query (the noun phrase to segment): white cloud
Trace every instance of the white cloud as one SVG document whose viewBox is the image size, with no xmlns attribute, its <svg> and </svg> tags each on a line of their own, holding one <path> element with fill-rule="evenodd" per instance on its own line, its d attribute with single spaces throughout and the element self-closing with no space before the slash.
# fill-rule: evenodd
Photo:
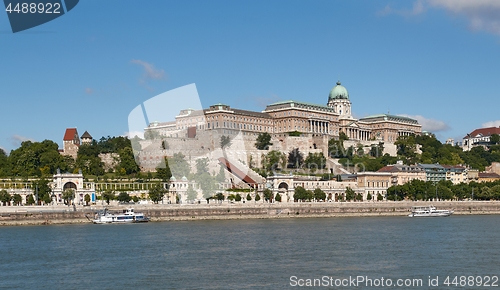
<svg viewBox="0 0 500 290">
<path fill-rule="evenodd" d="M 465 17 L 469 23 L 469 27 L 473 30 L 480 30 L 489 32 L 495 34 L 500 35 L 500 0 L 418 0 L 413 3 L 413 9 L 396 9 L 388 5 L 382 10 L 377 13 L 380 15 L 396 14 L 407 17 L 420 14 L 430 9 L 442 9 L 459 16 Z"/>
<path fill-rule="evenodd" d="M 421 0 L 414 2 L 413 5 L 412 9 L 396 9 L 389 5 L 385 6 L 383 10 L 379 11 L 378 14 L 383 16 L 391 14 L 396 14 L 407 17 L 417 15 L 422 13 L 425 11 L 425 7 Z"/>
<path fill-rule="evenodd" d="M 482 124 L 482 126 L 483 128 L 488 127 L 500 127 L 500 120 L 495 120 L 497 121 L 490 121 Z"/>
<path fill-rule="evenodd" d="M 161 80 L 166 78 L 166 76 L 164 70 L 155 68 L 154 65 L 141 60 L 131 60 L 131 63 L 136 64 L 142 66 L 144 73 L 140 80 L 141 83 L 144 83 L 149 80 Z"/>
<path fill-rule="evenodd" d="M 26 141 L 30 141 L 35 142 L 33 139 L 22 136 L 16 134 L 11 137 L 11 142 L 14 146 L 18 147 L 20 146 L 22 142 Z"/>
<path fill-rule="evenodd" d="M 422 130 L 435 133 L 436 132 L 446 131 L 450 129 L 450 127 L 444 122 L 439 120 L 429 119 L 424 117 L 420 115 L 402 115 L 410 118 L 415 119 L 422 125 Z"/>
<path fill-rule="evenodd" d="M 465 16 L 468 20 L 471 29 L 476 30 L 484 30 L 495 34 L 500 35 L 500 1 L 496 0 L 427 0 L 430 6 L 444 9 L 453 13 L 456 14 Z"/>
</svg>

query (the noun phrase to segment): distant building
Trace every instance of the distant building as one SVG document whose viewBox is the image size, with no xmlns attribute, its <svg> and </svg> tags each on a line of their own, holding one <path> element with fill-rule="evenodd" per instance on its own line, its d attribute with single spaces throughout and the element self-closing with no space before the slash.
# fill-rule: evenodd
<svg viewBox="0 0 500 290">
<path fill-rule="evenodd" d="M 153 122 L 144 130 L 146 135 L 183 138 L 196 136 L 196 131 L 205 130 L 217 130 L 220 134 L 237 135 L 240 131 L 244 135 L 251 135 L 256 136 L 260 133 L 266 132 L 277 137 L 286 137 L 288 133 L 298 131 L 305 137 L 320 136 L 339 136 L 340 132 L 344 133 L 352 140 L 377 140 L 389 142 L 395 142 L 398 137 L 421 133 L 421 126 L 417 120 L 402 116 L 382 114 L 356 119 L 352 117 L 351 103 L 346 89 L 339 81 L 331 91 L 328 98 L 327 105 L 314 104 L 290 100 L 269 104 L 264 111 L 258 112 L 236 109 L 224 104 L 215 104 L 204 110 L 183 109 L 174 119 L 167 122 Z M 156 132 L 152 134 L 146 134 L 148 132 Z"/>
<path fill-rule="evenodd" d="M 418 166 L 422 168 L 425 172 L 426 176 L 426 181 L 437 182 L 441 181 L 442 180 L 446 180 L 446 170 L 442 165 L 438 164 L 418 164 Z"/>
<path fill-rule="evenodd" d="M 500 135 L 500 127 L 490 127 L 477 129 L 466 135 L 463 139 L 462 146 L 463 151 L 470 151 L 473 147 L 482 146 L 486 147 L 490 145 L 490 139 L 491 135 L 496 134 Z"/>
<path fill-rule="evenodd" d="M 52 194 L 53 202 L 59 204 L 64 202 L 63 198 L 63 194 L 65 190 L 71 189 L 74 193 L 74 197 L 71 201 L 72 204 L 76 204 L 83 205 L 85 201 L 85 195 L 88 195 L 90 199 L 90 202 L 96 202 L 95 185 L 93 182 L 85 182 L 81 171 L 77 174 L 65 173 L 61 173 L 58 169 L 57 173 L 53 177 L 53 182 L 51 183 L 52 189 Z"/>
<path fill-rule="evenodd" d="M 64 135 L 63 140 L 63 149 L 59 150 L 60 154 L 73 157 L 76 160 L 80 145 L 85 144 L 91 144 L 93 140 L 92 136 L 86 130 L 80 138 L 78 133 L 77 128 L 67 128 Z"/>
<path fill-rule="evenodd" d="M 278 102 L 270 104 L 261 112 L 233 108 L 225 104 L 214 104 L 203 110 L 185 109 L 180 110 L 179 114 L 166 122 L 151 122 L 145 130 L 146 140 L 141 141 L 141 151 L 137 156 L 142 170 L 154 170 L 165 156 L 183 150 L 189 150 L 191 156 L 195 157 L 212 152 L 217 149 L 219 142 L 217 138 L 224 135 L 232 138 L 237 136 L 244 140 L 247 152 L 254 148 L 255 140 L 259 134 L 268 133 L 278 142 L 273 142 L 274 146 L 279 147 L 274 149 L 287 152 L 295 148 L 299 148 L 301 152 L 318 149 L 323 151 L 324 156 L 328 155 L 328 139 L 337 138 L 342 134 L 346 135 L 354 146 L 359 143 L 368 148 L 374 144 L 384 144 L 383 151 L 395 156 L 396 150 L 394 143 L 399 136 L 421 135 L 422 127 L 417 120 L 403 116 L 384 114 L 374 115 L 357 119 L 352 116 L 352 104 L 347 89 L 338 82 L 330 91 L 326 104 L 315 104 L 291 100 Z M 169 143 L 169 149 L 162 148 L 160 138 Z M 286 147 L 293 142 L 295 147 L 291 149 Z"/>
<path fill-rule="evenodd" d="M 81 143 L 80 142 L 80 138 L 78 134 L 78 132 L 76 128 L 67 128 L 64 135 L 63 140 L 63 150 L 59 152 L 63 155 L 64 155 L 70 156 L 76 159 L 78 150 Z"/>
<path fill-rule="evenodd" d="M 490 164 L 492 165 L 485 168 L 485 172 L 500 174 L 500 162 L 493 162 Z"/>
<path fill-rule="evenodd" d="M 391 185 L 402 185 L 413 180 L 417 180 L 426 181 L 426 174 L 425 169 L 421 167 L 416 165 L 406 165 L 399 161 L 398 164 L 385 166 L 377 171 L 380 172 L 386 172 L 391 174 Z"/>
<path fill-rule="evenodd" d="M 454 165 L 442 165 L 446 172 L 446 180 L 450 180 L 453 184 L 466 183 L 468 182 L 468 168 L 458 165 L 452 166 Z"/>
<path fill-rule="evenodd" d="M 83 135 L 81 137 L 81 143 L 84 144 L 91 144 L 93 140 L 92 136 L 87 132 L 89 131 L 85 131 Z"/>
<path fill-rule="evenodd" d="M 363 200 L 368 200 L 369 195 L 371 196 L 371 200 L 376 200 L 379 194 L 385 199 L 387 194 L 387 190 L 392 184 L 392 177 L 391 173 L 387 172 L 358 172 L 357 175 L 357 184 L 358 190 L 363 194 Z"/>
<path fill-rule="evenodd" d="M 495 181 L 500 180 L 500 175 L 496 173 L 480 172 L 479 171 L 478 178 L 478 182 L 491 182 Z"/>
</svg>

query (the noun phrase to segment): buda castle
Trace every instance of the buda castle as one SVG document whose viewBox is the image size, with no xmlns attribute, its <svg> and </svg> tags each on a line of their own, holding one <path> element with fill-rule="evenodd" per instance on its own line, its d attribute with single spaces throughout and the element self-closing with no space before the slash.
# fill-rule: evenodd
<svg viewBox="0 0 500 290">
<path fill-rule="evenodd" d="M 358 119 L 352 118 L 352 106 L 347 89 L 339 83 L 330 91 L 326 105 L 314 104 L 290 100 L 269 104 L 264 111 L 260 112 L 236 109 L 224 104 L 215 104 L 206 109 L 200 110 L 184 109 L 176 116 L 174 121 L 161 123 L 153 122 L 145 129 L 145 133 L 149 132 L 164 137 L 194 138 L 201 131 L 215 131 L 223 135 L 233 135 L 240 134 L 254 136 L 266 132 L 277 138 L 289 136 L 293 132 L 303 137 L 313 137 L 317 136 L 332 137 L 338 137 L 341 132 L 345 133 L 350 140 L 357 141 L 376 141 L 388 143 L 394 143 L 399 136 L 405 136 L 413 134 L 421 134 L 422 128 L 417 120 L 406 117 L 387 114 L 374 115 Z"/>
</svg>

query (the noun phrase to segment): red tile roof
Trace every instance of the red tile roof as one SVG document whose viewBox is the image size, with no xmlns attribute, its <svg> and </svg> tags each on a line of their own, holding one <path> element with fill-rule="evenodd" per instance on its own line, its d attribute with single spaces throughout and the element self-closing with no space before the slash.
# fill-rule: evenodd
<svg viewBox="0 0 500 290">
<path fill-rule="evenodd" d="M 64 136 L 63 141 L 73 141 L 75 139 L 75 135 L 78 135 L 77 130 L 76 128 L 67 128 Z"/>
<path fill-rule="evenodd" d="M 479 172 L 478 175 L 479 178 L 495 178 L 500 179 L 500 175 L 499 175 L 495 173 Z"/>
<path fill-rule="evenodd" d="M 486 127 L 488 128 L 484 128 L 476 129 L 466 136 L 463 138 L 474 137 L 475 137 L 479 135 L 486 136 L 490 136 L 493 134 L 499 134 L 500 136 L 500 127 Z"/>
<path fill-rule="evenodd" d="M 393 165 L 389 166 L 385 166 L 379 169 L 377 172 L 393 172 L 398 171 L 396 167 L 395 169 L 395 166 L 391 166 Z"/>
</svg>

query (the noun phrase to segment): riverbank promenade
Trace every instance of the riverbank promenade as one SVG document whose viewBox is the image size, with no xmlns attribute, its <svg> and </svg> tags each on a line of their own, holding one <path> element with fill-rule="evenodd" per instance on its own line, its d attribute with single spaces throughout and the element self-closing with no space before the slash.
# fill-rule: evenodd
<svg viewBox="0 0 500 290">
<path fill-rule="evenodd" d="M 136 212 L 142 212 L 149 216 L 153 222 L 159 221 L 223 219 L 278 218 L 325 217 L 338 217 L 361 216 L 371 217 L 380 216 L 405 216 L 409 214 L 412 206 L 424 206 L 433 205 L 440 209 L 454 210 L 454 215 L 489 214 L 500 214 L 500 201 L 436 201 L 432 202 L 418 201 L 401 201 L 395 202 L 391 201 L 369 202 L 335 202 L 265 203 L 261 202 L 233 203 L 225 201 L 219 203 L 182 205 L 178 204 L 125 204 L 111 203 L 110 205 L 100 204 L 89 206 L 80 206 L 70 207 L 62 205 L 50 206 L 0 206 L 0 225 L 26 225 L 90 223 L 89 219 L 98 211 L 106 208 L 111 211 L 121 211 L 126 208 L 133 207 Z"/>
</svg>

